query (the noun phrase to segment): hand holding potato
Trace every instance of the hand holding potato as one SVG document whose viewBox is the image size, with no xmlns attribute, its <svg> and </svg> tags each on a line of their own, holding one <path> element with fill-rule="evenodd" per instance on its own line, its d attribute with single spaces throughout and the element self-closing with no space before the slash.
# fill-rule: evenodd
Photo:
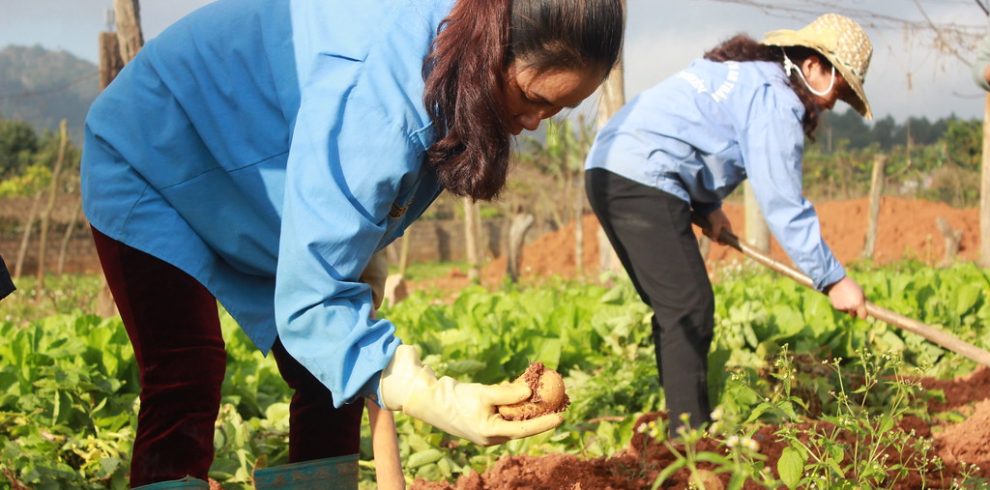
<svg viewBox="0 0 990 490">
<path fill-rule="evenodd" d="M 555 371 L 544 367 L 542 363 L 537 362 L 530 365 L 528 369 L 518 378 L 513 382 L 527 385 L 532 391 L 531 397 L 523 401 L 509 405 L 498 406 L 498 413 L 508 420 L 525 420 L 545 414 L 561 412 L 568 406 L 569 401 L 561 375 Z"/>
<path fill-rule="evenodd" d="M 387 409 L 401 411 L 410 416 L 424 421 L 444 431 L 482 445 L 500 444 L 509 440 L 531 436 L 557 427 L 564 421 L 559 414 L 553 413 L 524 420 L 508 421 L 498 414 L 496 408 L 501 405 L 510 405 L 530 399 L 532 391 L 526 383 L 505 383 L 497 385 L 486 385 L 475 383 L 461 383 L 447 376 L 437 379 L 431 368 L 422 365 L 414 346 L 401 345 L 397 350 L 390 365 L 383 371 L 380 384 L 381 402 Z"/>
</svg>

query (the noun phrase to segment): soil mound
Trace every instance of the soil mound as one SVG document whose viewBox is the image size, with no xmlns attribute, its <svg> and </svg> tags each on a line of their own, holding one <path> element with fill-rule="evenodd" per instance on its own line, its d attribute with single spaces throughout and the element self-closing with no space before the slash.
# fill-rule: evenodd
<svg viewBox="0 0 990 490">
<path fill-rule="evenodd" d="M 945 464 L 942 468 L 926 463 L 927 457 L 911 447 L 899 448 L 887 447 L 884 453 L 889 461 L 901 461 L 909 471 L 886 483 L 890 488 L 903 489 L 928 488 L 954 488 L 966 475 L 990 479 L 990 393 L 987 389 L 990 369 L 983 367 L 966 376 L 948 381 L 929 379 L 920 380 L 924 388 L 944 390 L 946 396 L 943 404 L 929 406 L 930 415 L 948 409 L 960 409 L 970 415 L 961 423 L 940 427 L 937 417 L 906 416 L 892 429 L 919 439 L 934 440 L 934 450 Z M 412 490 L 503 490 L 524 488 L 562 490 L 589 489 L 649 489 L 659 472 L 677 460 L 669 448 L 637 430 L 626 449 L 613 457 L 582 460 L 574 456 L 559 454 L 540 457 L 520 456 L 505 456 L 483 474 L 472 473 L 461 477 L 456 483 L 415 481 Z M 778 426 L 762 426 L 752 437 L 759 446 L 759 452 L 766 457 L 766 465 L 775 472 L 776 464 L 787 444 L 776 435 Z M 853 434 L 836 430 L 829 423 L 818 421 L 805 421 L 796 426 L 804 441 L 815 432 L 851 446 L 857 442 Z M 689 472 L 681 469 L 665 483 L 664 488 L 689 489 Z M 697 447 L 698 451 L 722 452 L 726 450 L 718 441 L 703 439 Z M 728 483 L 729 474 L 712 475 L 713 466 L 703 462 L 699 467 L 722 482 L 713 482 L 712 487 L 719 488 Z M 636 422 L 636 427 L 667 416 L 663 412 L 642 415 Z M 743 488 L 758 488 L 751 483 Z"/>
<path fill-rule="evenodd" d="M 501 459 L 483 475 L 473 473 L 463 476 L 454 485 L 443 482 L 430 482 L 417 481 L 412 488 L 418 490 L 510 490 L 525 489 L 562 490 L 626 490 L 637 490 L 649 487 L 651 483 L 630 478 L 628 474 L 637 470 L 635 461 L 627 457 L 607 459 L 582 460 L 570 455 L 557 454 L 538 458 L 525 456 L 509 456 Z"/>
<path fill-rule="evenodd" d="M 964 464 L 975 465 L 982 469 L 990 469 L 990 400 L 984 400 L 976 404 L 972 413 L 967 419 L 960 423 L 946 427 L 942 433 L 935 435 L 938 454 L 949 467 L 956 467 Z"/>
<path fill-rule="evenodd" d="M 922 387 L 928 390 L 940 390 L 944 392 L 946 399 L 932 399 L 929 403 L 929 411 L 935 413 L 968 405 L 974 402 L 990 399 L 990 368 L 983 366 L 970 373 L 952 380 L 942 380 L 927 378 L 920 380 Z"/>
</svg>

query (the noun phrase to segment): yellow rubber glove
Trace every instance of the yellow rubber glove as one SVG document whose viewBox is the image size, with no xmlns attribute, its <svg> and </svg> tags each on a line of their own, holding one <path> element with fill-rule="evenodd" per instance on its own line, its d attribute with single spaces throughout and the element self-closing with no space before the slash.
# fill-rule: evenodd
<svg viewBox="0 0 990 490">
<path fill-rule="evenodd" d="M 426 422 L 443 431 L 481 445 L 495 445 L 514 439 L 527 437 L 553 429 L 564 421 L 560 414 L 549 414 L 523 421 L 507 421 L 497 414 L 497 406 L 527 400 L 532 392 L 525 383 L 505 383 L 497 385 L 486 385 L 475 383 L 463 383 L 446 376 L 438 379 L 430 368 L 421 364 L 418 353 L 414 347 L 407 345 L 400 345 L 388 367 L 382 373 L 380 386 L 381 402 L 388 409 L 402 412 L 410 416 Z"/>
<path fill-rule="evenodd" d="M 372 290 L 374 309 L 376 310 L 381 307 L 384 296 L 385 283 L 388 276 L 388 263 L 385 251 L 381 250 L 374 254 L 365 269 L 361 275 L 360 280 L 370 286 Z"/>
</svg>

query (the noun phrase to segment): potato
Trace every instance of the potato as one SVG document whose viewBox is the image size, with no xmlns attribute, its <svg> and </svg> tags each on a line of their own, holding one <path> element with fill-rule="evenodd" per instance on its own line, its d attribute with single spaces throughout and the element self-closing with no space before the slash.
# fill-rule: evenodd
<svg viewBox="0 0 990 490">
<path fill-rule="evenodd" d="M 544 367 L 542 363 L 537 362 L 532 364 L 514 383 L 525 383 L 532 389 L 532 395 L 528 400 L 508 405 L 502 405 L 498 407 L 499 415 L 508 420 L 525 420 L 546 414 L 564 411 L 569 403 L 562 377 L 555 371 Z"/>
</svg>

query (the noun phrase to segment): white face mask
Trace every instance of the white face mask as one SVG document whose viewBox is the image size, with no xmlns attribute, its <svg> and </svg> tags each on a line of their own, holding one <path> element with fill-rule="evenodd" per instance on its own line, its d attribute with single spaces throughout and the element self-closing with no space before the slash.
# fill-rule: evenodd
<svg viewBox="0 0 990 490">
<path fill-rule="evenodd" d="M 786 54 L 786 52 L 783 53 L 785 75 L 786 74 L 789 76 L 792 70 L 796 72 L 810 92 L 820 97 L 825 97 L 831 92 L 835 84 L 835 69 L 834 64 L 831 68 L 831 82 L 827 89 L 823 91 L 818 91 L 809 84 L 800 68 L 792 62 Z"/>
</svg>

